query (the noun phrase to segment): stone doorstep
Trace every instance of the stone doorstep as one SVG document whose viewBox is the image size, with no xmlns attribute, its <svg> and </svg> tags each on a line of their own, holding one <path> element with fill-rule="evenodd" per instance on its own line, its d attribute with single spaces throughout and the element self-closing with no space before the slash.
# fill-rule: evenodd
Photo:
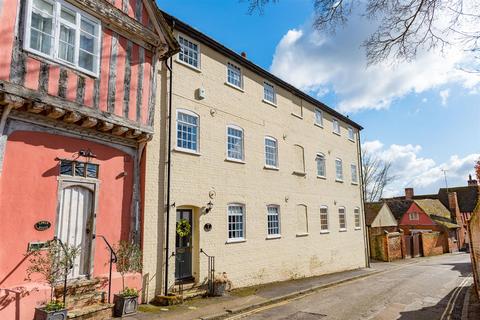
<svg viewBox="0 0 480 320">
<path fill-rule="evenodd" d="M 99 320 L 103 320 L 110 319 L 113 315 L 113 304 L 96 304 L 88 306 L 77 309 L 69 310 L 67 318 L 70 319 L 82 320 L 86 319 Z"/>
<path fill-rule="evenodd" d="M 68 309 L 74 309 L 87 306 L 94 304 L 103 303 L 105 302 L 106 294 L 105 292 L 101 291 L 92 291 L 94 292 L 89 292 L 80 294 L 72 295 L 67 295 L 66 300 L 66 304 Z"/>
<path fill-rule="evenodd" d="M 96 291 L 99 284 L 102 283 L 100 279 L 94 278 L 96 279 L 84 279 L 71 281 L 67 283 L 67 295 L 72 295 L 85 293 L 89 292 Z M 59 283 L 55 288 L 55 296 L 62 296 L 63 292 L 63 283 Z"/>
</svg>

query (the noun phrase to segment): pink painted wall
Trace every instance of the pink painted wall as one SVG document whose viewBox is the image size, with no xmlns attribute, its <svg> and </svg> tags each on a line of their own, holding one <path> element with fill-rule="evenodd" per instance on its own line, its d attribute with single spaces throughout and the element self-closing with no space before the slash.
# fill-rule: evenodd
<svg viewBox="0 0 480 320">
<path fill-rule="evenodd" d="M 403 225 L 428 226 L 432 226 L 437 224 L 420 208 L 414 203 L 412 203 L 412 204 L 400 220 L 399 226 Z M 418 213 L 419 219 L 420 220 L 410 220 L 409 213 L 413 213 L 414 212 Z"/>
</svg>

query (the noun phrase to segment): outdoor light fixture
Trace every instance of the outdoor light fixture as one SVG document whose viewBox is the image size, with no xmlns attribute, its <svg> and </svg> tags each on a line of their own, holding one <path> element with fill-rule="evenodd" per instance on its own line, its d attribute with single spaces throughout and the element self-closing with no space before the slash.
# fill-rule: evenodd
<svg viewBox="0 0 480 320">
<path fill-rule="evenodd" d="M 205 212 L 208 213 L 212 210 L 213 206 L 213 204 L 210 200 L 207 204 L 206 209 L 205 207 Z"/>
<path fill-rule="evenodd" d="M 89 149 L 85 149 L 87 150 L 79 150 L 78 155 L 83 157 L 90 158 L 97 158 L 97 156 Z"/>
</svg>

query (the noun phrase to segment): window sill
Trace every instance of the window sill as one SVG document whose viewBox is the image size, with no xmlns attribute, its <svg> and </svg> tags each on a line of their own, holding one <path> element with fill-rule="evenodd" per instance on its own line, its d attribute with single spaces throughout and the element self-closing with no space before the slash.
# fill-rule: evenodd
<svg viewBox="0 0 480 320">
<path fill-rule="evenodd" d="M 277 167 L 265 165 L 264 168 L 266 170 L 280 171 L 279 170 L 279 168 Z"/>
<path fill-rule="evenodd" d="M 300 119 L 303 119 L 303 116 L 301 115 L 296 114 L 292 112 L 291 115 Z"/>
<path fill-rule="evenodd" d="M 336 135 L 340 136 L 342 135 L 338 132 L 334 131 L 331 132 Z"/>
<path fill-rule="evenodd" d="M 239 87 L 228 82 L 225 82 L 224 84 L 241 92 L 245 92 L 243 88 Z"/>
<path fill-rule="evenodd" d="M 242 164 L 246 164 L 247 163 L 243 160 L 236 159 L 232 158 L 228 158 L 228 156 L 225 160 L 225 161 L 230 162 L 238 163 Z"/>
<path fill-rule="evenodd" d="M 177 147 L 174 147 L 173 151 L 180 153 L 188 154 L 196 156 L 201 156 L 201 153 L 188 149 L 181 148 Z"/>
<path fill-rule="evenodd" d="M 236 239 L 228 239 L 226 242 L 226 244 L 237 243 L 241 243 L 246 242 L 246 239 L 244 238 L 238 238 Z"/>
<path fill-rule="evenodd" d="M 339 232 L 347 232 L 347 229 L 345 228 L 341 228 L 340 227 Z"/>
<path fill-rule="evenodd" d="M 362 229 L 360 228 L 362 227 L 355 227 L 355 231 L 356 229 L 357 231 Z"/>
<path fill-rule="evenodd" d="M 355 142 L 355 140 L 350 138 L 348 138 L 349 141 L 354 142 Z"/>
<path fill-rule="evenodd" d="M 281 238 L 281 235 L 279 234 L 277 235 L 267 235 L 266 240 L 270 240 L 279 239 Z"/>
<path fill-rule="evenodd" d="M 352 185 L 358 185 L 358 182 L 351 182 Z"/>
<path fill-rule="evenodd" d="M 299 233 L 295 235 L 297 236 L 295 237 L 305 237 L 309 235 L 309 233 Z"/>
<path fill-rule="evenodd" d="M 342 183 L 345 182 L 341 179 L 335 179 L 336 182 Z"/>
<path fill-rule="evenodd" d="M 326 176 L 323 176 L 317 175 L 318 180 L 319 179 L 326 180 Z"/>
<path fill-rule="evenodd" d="M 315 122 L 314 125 L 320 128 L 324 129 L 324 126 L 321 124 L 319 124 Z"/>
<path fill-rule="evenodd" d="M 276 108 L 278 107 L 277 104 L 272 102 L 265 99 L 262 99 L 262 103 L 263 102 L 272 106 Z"/>
<path fill-rule="evenodd" d="M 203 72 L 202 71 L 200 68 L 193 66 L 185 62 L 180 60 L 177 58 L 176 57 L 175 62 L 195 71 L 199 73 Z"/>
<path fill-rule="evenodd" d="M 293 170 L 293 174 L 299 176 L 305 177 L 307 173 L 306 172 L 294 171 Z"/>
<path fill-rule="evenodd" d="M 328 234 L 331 232 L 328 230 L 322 230 L 321 229 L 320 234 Z"/>
</svg>

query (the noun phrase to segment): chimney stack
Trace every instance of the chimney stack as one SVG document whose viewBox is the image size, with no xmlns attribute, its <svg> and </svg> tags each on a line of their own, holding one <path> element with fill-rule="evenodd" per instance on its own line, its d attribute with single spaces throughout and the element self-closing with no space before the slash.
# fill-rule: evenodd
<svg viewBox="0 0 480 320">
<path fill-rule="evenodd" d="M 247 53 L 243 51 L 242 50 L 241 55 L 245 60 L 247 57 Z"/>
<path fill-rule="evenodd" d="M 448 202 L 450 211 L 455 212 L 458 206 L 457 193 L 455 192 L 448 192 Z"/>
<path fill-rule="evenodd" d="M 412 188 L 405 188 L 405 199 L 408 200 L 412 200 L 414 196 L 414 189 Z"/>
<path fill-rule="evenodd" d="M 478 181 L 474 179 L 473 180 L 471 174 L 469 174 L 468 186 L 478 186 Z"/>
</svg>

